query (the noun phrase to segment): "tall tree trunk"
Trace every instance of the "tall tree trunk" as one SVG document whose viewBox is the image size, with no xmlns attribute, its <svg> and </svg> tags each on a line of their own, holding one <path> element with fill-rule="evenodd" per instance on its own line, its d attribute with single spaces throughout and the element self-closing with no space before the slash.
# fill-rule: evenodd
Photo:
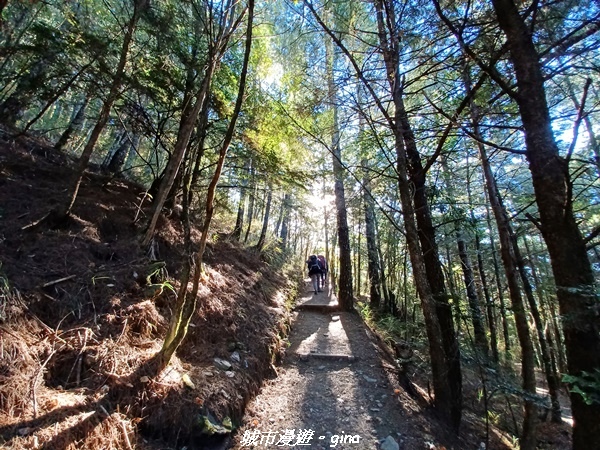
<svg viewBox="0 0 600 450">
<path fill-rule="evenodd" d="M 371 184 L 368 161 L 365 157 L 362 161 L 363 175 L 363 200 L 365 220 L 365 229 L 367 249 L 368 276 L 370 288 L 370 306 L 373 311 L 378 311 L 381 307 L 381 285 L 379 259 L 377 249 L 376 224 L 374 201 L 371 192 Z"/>
<path fill-rule="evenodd" d="M 510 51 L 510 58 L 516 74 L 518 90 L 517 101 L 525 133 L 526 151 L 540 217 L 541 231 L 549 251 L 563 323 L 569 373 L 573 377 L 580 377 L 587 373 L 594 373 L 600 366 L 600 316 L 597 312 L 599 301 L 594 276 L 588 257 L 585 243 L 573 213 L 572 184 L 569 173 L 569 160 L 560 156 L 552 130 L 550 117 L 544 89 L 544 79 L 538 54 L 533 43 L 531 32 L 521 16 L 513 0 L 492 0 L 498 21 L 506 36 Z M 581 394 L 571 390 L 571 407 L 574 419 L 573 448 L 579 450 L 593 448 L 600 440 L 600 403 L 587 404 Z"/>
<path fill-rule="evenodd" d="M 561 409 L 558 395 L 560 388 L 560 379 L 556 367 L 556 360 L 552 354 L 553 348 L 553 340 L 548 338 L 547 316 L 543 311 L 543 296 L 541 287 L 538 282 L 535 266 L 525 238 L 523 239 L 530 263 L 530 267 L 539 301 L 542 308 L 539 308 L 533 293 L 534 291 L 528 278 L 524 260 L 520 252 L 516 236 L 512 236 L 523 285 L 528 298 L 531 314 L 534 319 L 541 351 L 543 365 L 548 385 L 548 389 L 551 401 L 551 412 L 552 422 L 557 423 L 561 423 Z"/>
<path fill-rule="evenodd" d="M 495 363 L 499 363 L 499 356 L 497 338 L 497 330 L 493 299 L 490 294 L 481 246 L 481 240 L 478 222 L 475 215 L 471 190 L 471 185 L 470 166 L 468 163 L 469 155 L 467 152 L 467 183 L 466 187 L 470 213 L 470 218 L 474 226 L 474 240 L 477 259 L 477 266 L 485 301 L 488 327 L 490 335 L 490 347 L 492 354 L 492 358 Z"/>
<path fill-rule="evenodd" d="M 285 250 L 288 248 L 289 222 L 290 218 L 291 202 L 291 196 L 289 193 L 285 193 L 284 195 L 282 207 L 283 210 L 282 215 L 281 231 L 279 235 L 281 249 Z"/>
<path fill-rule="evenodd" d="M 471 320 L 473 327 L 475 345 L 479 354 L 483 357 L 485 362 L 489 357 L 489 350 L 482 312 L 481 311 L 479 298 L 477 293 L 473 271 L 468 253 L 467 246 L 462 230 L 458 227 L 456 230 L 457 246 L 463 274 L 463 278 L 466 288 L 468 302 Z"/>
<path fill-rule="evenodd" d="M 200 110 L 204 103 L 208 101 L 208 94 L 213 75 L 219 60 L 214 56 L 209 56 L 207 63 L 206 71 L 200 87 L 194 95 L 188 93 L 184 99 L 184 107 L 181 116 L 177 138 L 173 151 L 166 168 L 153 204 L 153 211 L 147 228 L 141 242 L 141 246 L 147 246 L 152 240 L 157 222 L 168 195 L 174 182 L 184 156 Z M 192 88 L 191 83 L 192 83 L 191 76 L 193 71 L 190 70 L 188 81 L 188 92 Z"/>
<path fill-rule="evenodd" d="M 490 240 L 490 245 L 494 270 L 498 299 L 504 344 L 504 356 L 506 361 L 510 360 L 511 345 L 508 321 L 508 317 L 506 311 L 506 305 L 504 297 L 504 291 L 500 269 L 498 261 L 498 253 L 496 249 L 495 237 L 493 231 L 491 216 L 489 209 L 489 196 L 486 189 L 486 194 L 488 201 L 486 204 L 486 219 Z"/>
<path fill-rule="evenodd" d="M 268 226 L 270 216 L 270 212 L 272 199 L 272 186 L 270 183 L 267 187 L 268 191 L 267 196 L 267 200 L 263 217 L 263 222 L 261 231 L 259 239 L 257 245 L 256 243 L 256 248 L 261 252 L 265 243 Z"/>
<path fill-rule="evenodd" d="M 524 400 L 525 410 L 522 434 L 520 438 L 520 446 L 525 450 L 533 450 L 536 445 L 537 406 L 534 400 L 536 393 L 535 366 L 535 355 L 532 341 L 530 335 L 526 309 L 522 297 L 518 279 L 519 273 L 512 243 L 512 228 L 497 187 L 495 178 L 484 145 L 478 140 L 478 147 L 489 199 L 494 215 L 500 240 L 500 251 L 508 284 L 509 294 L 513 310 L 517 332 L 521 349 L 523 388 L 527 396 Z M 479 112 L 474 102 L 470 101 L 471 125 L 475 136 L 480 136 L 479 127 Z M 471 82 L 468 68 L 466 64 L 463 73 L 463 79 L 467 92 L 471 92 Z"/>
<path fill-rule="evenodd" d="M 257 190 L 256 191 L 255 171 L 254 167 L 251 167 L 249 175 L 250 179 L 250 186 L 249 201 L 247 213 L 246 218 L 246 229 L 243 242 L 247 243 L 253 220 L 255 213 L 255 205 Z"/>
<path fill-rule="evenodd" d="M 197 149 L 195 157 L 195 162 L 193 168 L 190 166 L 191 174 L 188 189 L 188 203 L 191 204 L 194 191 L 197 186 L 201 173 L 201 162 L 205 152 L 205 143 L 208 132 L 209 106 L 211 101 L 205 101 L 202 106 L 198 119 L 197 130 L 197 136 L 198 140 Z"/>
<path fill-rule="evenodd" d="M 485 364 L 489 357 L 489 349 L 483 317 L 481 310 L 479 298 L 476 287 L 475 280 L 462 225 L 463 217 L 457 217 L 455 221 L 455 232 L 459 257 L 467 296 L 471 321 L 473 327 L 474 339 L 474 344 L 478 355 L 483 358 Z M 445 158 L 442 158 L 442 166 L 447 190 L 450 198 L 456 198 L 454 187 L 451 179 L 451 175 Z M 450 208 L 457 209 L 453 204 Z"/>
<path fill-rule="evenodd" d="M 185 155 L 192 133 L 198 121 L 200 111 L 207 112 L 209 97 L 213 76 L 219 65 L 232 34 L 239 23 L 233 19 L 238 4 L 228 0 L 219 8 L 223 16 L 216 21 L 221 27 L 213 37 L 213 41 L 209 43 L 203 70 L 203 77 L 198 89 L 194 92 L 195 81 L 198 75 L 196 50 L 194 50 L 192 60 L 188 68 L 183 106 L 176 142 L 170 159 L 165 170 L 164 176 L 154 202 L 151 217 L 145 233 L 141 241 L 141 246 L 147 246 L 152 240 L 157 222 L 163 207 Z M 201 33 L 200 23 L 206 24 L 213 21 L 212 12 L 209 7 L 204 13 L 212 16 L 198 18 L 195 33 Z M 204 150 L 203 145 L 206 129 L 198 129 L 200 144 L 196 163 L 197 167 Z M 203 115 L 197 126 L 207 126 L 207 118 Z M 194 185 L 194 178 L 198 174 L 195 166 L 190 183 L 190 187 Z"/>
<path fill-rule="evenodd" d="M 252 159 L 248 158 L 245 163 L 242 176 L 243 177 L 240 184 L 240 195 L 237 214 L 235 227 L 232 233 L 232 237 L 237 241 L 241 240 L 240 239 L 243 225 L 243 220 L 246 204 L 248 179 L 248 175 L 250 168 Z"/>
<path fill-rule="evenodd" d="M 416 221 L 415 229 L 419 242 L 417 246 L 409 242 L 413 272 L 417 272 L 413 258 L 422 259 L 427 285 L 420 294 L 422 304 L 430 301 L 435 310 L 433 315 L 425 319 L 430 322 L 427 326 L 434 377 L 434 387 L 437 405 L 447 423 L 458 433 L 462 414 L 462 378 L 460 364 L 460 353 L 456 336 L 452 312 L 445 287 L 433 225 L 425 190 L 426 175 L 421 163 L 414 135 L 410 125 L 404 104 L 402 82 L 398 65 L 399 51 L 399 38 L 395 29 L 386 30 L 386 24 L 396 25 L 394 2 L 377 0 L 376 5 L 380 40 L 395 108 L 393 126 L 396 143 L 396 154 L 399 161 L 405 159 L 405 164 L 399 164 L 398 170 L 406 170 L 410 175 L 409 183 L 413 186 L 414 210 Z M 402 199 L 402 191 L 401 196 L 404 217 L 407 222 L 406 206 L 413 210 L 412 200 L 406 205 L 407 198 Z M 425 314 L 429 313 L 428 305 L 423 308 Z M 429 294 L 433 295 L 432 299 L 423 298 Z M 385 8 L 387 20 L 382 16 Z M 420 255 L 413 255 L 412 251 L 418 251 Z M 443 354 L 434 356 L 439 350 Z M 436 343 L 431 340 L 440 338 Z M 438 328 L 442 336 L 437 335 Z M 437 363 L 440 367 L 433 367 Z"/>
<path fill-rule="evenodd" d="M 563 348 L 564 346 L 560 329 L 556 315 L 556 311 L 555 302 L 546 295 L 546 290 L 541 281 L 538 273 L 539 268 L 535 260 L 535 256 L 532 251 L 527 239 L 524 235 L 523 240 L 528 256 L 529 263 L 535 287 L 535 291 L 542 306 L 541 311 L 545 324 L 550 324 L 546 334 L 550 339 L 547 338 L 548 344 L 552 350 L 552 357 L 554 362 L 557 363 L 558 368 L 553 369 L 555 373 L 567 373 L 566 360 Z M 550 278 L 550 273 L 543 276 L 546 280 Z M 556 355 L 558 355 L 558 360 L 556 360 Z"/>
<path fill-rule="evenodd" d="M 273 235 L 277 237 L 279 237 L 279 231 L 283 220 L 284 206 L 283 198 L 282 198 L 280 203 L 278 215 L 276 223 L 273 231 Z"/>
<path fill-rule="evenodd" d="M 344 170 L 341 157 L 337 101 L 337 87 L 335 83 L 333 71 L 337 52 L 332 50 L 332 43 L 328 40 L 326 46 L 328 95 L 333 114 L 333 121 L 331 141 L 332 160 L 334 181 L 334 189 L 336 209 L 338 245 L 339 249 L 339 276 L 337 293 L 339 306 L 342 310 L 351 312 L 354 308 L 351 249 L 344 188 Z"/>
</svg>

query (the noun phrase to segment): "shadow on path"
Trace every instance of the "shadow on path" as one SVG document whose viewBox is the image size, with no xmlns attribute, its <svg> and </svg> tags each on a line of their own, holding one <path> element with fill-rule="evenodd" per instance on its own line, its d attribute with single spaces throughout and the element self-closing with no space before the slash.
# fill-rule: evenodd
<svg viewBox="0 0 600 450">
<path fill-rule="evenodd" d="M 377 346 L 357 314 L 337 311 L 337 300 L 331 291 L 314 295 L 308 282 L 296 308 L 297 313 L 289 338 L 291 343 L 277 378 L 267 382 L 260 393 L 248 406 L 244 421 L 234 439 L 233 449 L 291 447 L 317 449 L 378 449 L 382 441 L 388 437 L 394 438 L 403 449 L 423 448 L 422 436 L 427 436 L 428 427 L 417 404 L 403 396 L 399 399 L 395 375 L 382 369 L 382 359 Z M 418 443 L 411 437 L 419 429 Z"/>
</svg>

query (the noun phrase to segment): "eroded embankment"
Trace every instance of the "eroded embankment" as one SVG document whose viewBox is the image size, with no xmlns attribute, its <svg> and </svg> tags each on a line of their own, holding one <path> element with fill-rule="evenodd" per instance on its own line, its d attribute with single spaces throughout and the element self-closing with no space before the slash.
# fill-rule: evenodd
<svg viewBox="0 0 600 450">
<path fill-rule="evenodd" d="M 4 448 L 115 448 L 164 449 L 186 444 L 201 448 L 212 425 L 235 426 L 247 401 L 256 393 L 282 351 L 289 318 L 287 305 L 295 287 L 258 255 L 228 241 L 211 242 L 206 252 L 206 271 L 202 280 L 197 309 L 185 341 L 171 365 L 158 377 L 152 375 L 153 356 L 159 351 L 172 311 L 183 254 L 183 234 L 178 218 L 162 219 L 151 256 L 137 244 L 142 222 L 147 207 L 142 186 L 92 173 L 86 175 L 71 220 L 60 229 L 35 228 L 22 230 L 62 200 L 72 174 L 68 160 L 48 149 L 0 143 L 1 179 L 3 194 L 0 198 L 0 275 L 2 302 L 0 309 L 0 445 Z"/>
</svg>

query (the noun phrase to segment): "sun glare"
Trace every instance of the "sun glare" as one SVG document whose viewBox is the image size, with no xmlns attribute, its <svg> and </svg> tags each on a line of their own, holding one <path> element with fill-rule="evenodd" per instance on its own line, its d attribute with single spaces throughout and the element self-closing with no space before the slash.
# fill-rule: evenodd
<svg viewBox="0 0 600 450">
<path fill-rule="evenodd" d="M 278 63 L 272 63 L 269 67 L 263 81 L 266 87 L 280 87 L 281 83 L 281 79 L 283 75 L 283 66 Z"/>
</svg>

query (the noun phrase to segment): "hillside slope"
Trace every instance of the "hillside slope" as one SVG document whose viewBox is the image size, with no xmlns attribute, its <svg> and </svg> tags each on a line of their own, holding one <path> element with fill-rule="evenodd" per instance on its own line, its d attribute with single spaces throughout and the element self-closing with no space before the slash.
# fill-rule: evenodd
<svg viewBox="0 0 600 450">
<path fill-rule="evenodd" d="M 35 227 L 23 230 L 63 199 L 72 173 L 68 159 L 37 142 L 22 139 L 15 141 L 0 140 L 0 445 L 4 448 L 170 448 L 178 444 L 202 449 L 214 425 L 239 421 L 244 403 L 255 393 L 281 351 L 289 317 L 285 306 L 294 289 L 284 277 L 257 256 L 227 241 L 210 243 L 206 257 L 206 272 L 200 290 L 199 309 L 190 326 L 190 331 L 174 362 L 157 378 L 149 377 L 153 355 L 159 350 L 169 320 L 182 259 L 182 230 L 177 219 L 163 219 L 150 256 L 137 243 L 147 203 L 140 206 L 144 193 L 142 186 L 90 172 L 86 175 L 70 223 L 62 229 Z M 224 370 L 215 366 L 215 357 L 228 361 L 232 369 Z"/>
</svg>

